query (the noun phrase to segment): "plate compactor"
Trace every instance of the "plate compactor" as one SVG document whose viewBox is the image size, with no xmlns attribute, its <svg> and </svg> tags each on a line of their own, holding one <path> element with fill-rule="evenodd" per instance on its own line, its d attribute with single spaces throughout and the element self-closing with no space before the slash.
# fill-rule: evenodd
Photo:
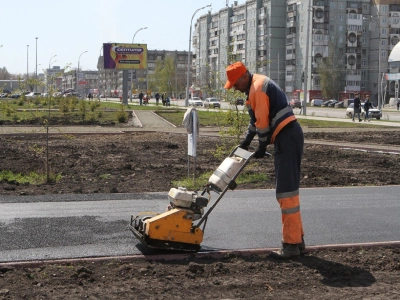
<svg viewBox="0 0 400 300">
<path fill-rule="evenodd" d="M 169 191 L 168 196 L 170 203 L 166 212 L 158 214 L 141 213 L 136 216 L 132 215 L 129 228 L 137 239 L 147 248 L 180 251 L 185 251 L 196 252 L 200 250 L 206 224 L 209 215 L 224 195 L 228 189 L 234 190 L 236 186 L 235 180 L 247 164 L 253 153 L 238 147 L 237 146 L 212 175 L 200 194 L 196 191 L 188 191 L 184 188 L 173 188 Z M 211 199 L 211 191 L 213 191 L 219 196 L 205 214 L 203 209 L 206 208 Z"/>
</svg>

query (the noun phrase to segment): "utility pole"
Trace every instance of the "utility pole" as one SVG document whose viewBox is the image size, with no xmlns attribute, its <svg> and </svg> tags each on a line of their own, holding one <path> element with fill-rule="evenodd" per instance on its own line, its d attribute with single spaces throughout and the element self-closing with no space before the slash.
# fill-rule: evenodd
<svg viewBox="0 0 400 300">
<path fill-rule="evenodd" d="M 310 40 L 310 24 L 311 20 L 310 15 L 311 9 L 310 0 L 308 0 L 307 11 L 307 29 L 306 36 L 307 34 L 306 45 L 306 52 L 304 78 L 304 96 L 302 108 L 303 115 L 306 115 L 306 111 L 308 94 L 308 86 L 309 60 L 309 50 L 310 44 L 309 46 Z"/>
</svg>

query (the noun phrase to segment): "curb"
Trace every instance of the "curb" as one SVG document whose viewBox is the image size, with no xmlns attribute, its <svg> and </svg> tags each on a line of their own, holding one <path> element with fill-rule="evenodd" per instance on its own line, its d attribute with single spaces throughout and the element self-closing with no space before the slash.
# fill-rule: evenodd
<svg viewBox="0 0 400 300">
<path fill-rule="evenodd" d="M 63 259 L 32 261 L 21 261 L 0 263 L 0 268 L 8 267 L 21 268 L 29 268 L 55 264 L 69 264 L 83 262 L 103 262 L 113 260 L 124 262 L 139 260 L 156 261 L 181 261 L 196 258 L 213 258 L 217 259 L 224 258 L 228 258 L 234 256 L 241 256 L 245 257 L 259 255 L 265 255 L 271 252 L 280 249 L 278 248 L 262 248 L 258 249 L 228 250 L 221 250 L 217 251 L 179 254 L 169 254 L 147 255 L 142 254 L 138 255 L 118 256 L 93 257 L 85 258 Z M 390 241 L 386 242 L 363 243 L 345 244 L 331 244 L 325 245 L 307 246 L 305 252 L 306 254 L 323 250 L 333 250 L 344 251 L 349 249 L 362 250 L 379 247 L 400 247 L 400 241 Z"/>
</svg>

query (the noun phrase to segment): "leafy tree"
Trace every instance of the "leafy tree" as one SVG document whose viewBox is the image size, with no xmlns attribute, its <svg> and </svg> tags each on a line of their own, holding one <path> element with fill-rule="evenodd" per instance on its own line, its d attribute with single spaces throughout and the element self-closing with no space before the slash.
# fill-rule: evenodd
<svg viewBox="0 0 400 300">
<path fill-rule="evenodd" d="M 175 89 L 175 82 L 176 74 L 175 61 L 170 57 L 168 57 L 164 60 L 157 60 L 155 70 L 153 75 L 149 75 L 149 89 L 155 92 L 157 91 L 161 93 L 166 92 L 170 97 Z"/>
<path fill-rule="evenodd" d="M 10 75 L 12 75 L 8 73 L 10 72 L 8 72 L 6 67 L 2 67 L 4 68 L 0 68 L 0 80 L 6 80 L 10 79 Z"/>
<path fill-rule="evenodd" d="M 329 46 L 329 56 L 322 59 L 318 66 L 317 71 L 321 79 L 321 87 L 322 93 L 325 98 L 332 99 L 336 99 L 339 93 L 344 87 L 344 81 L 341 79 L 345 78 L 344 65 L 343 61 L 337 58 L 341 56 L 337 47 L 335 47 L 334 43 L 330 41 Z"/>
</svg>

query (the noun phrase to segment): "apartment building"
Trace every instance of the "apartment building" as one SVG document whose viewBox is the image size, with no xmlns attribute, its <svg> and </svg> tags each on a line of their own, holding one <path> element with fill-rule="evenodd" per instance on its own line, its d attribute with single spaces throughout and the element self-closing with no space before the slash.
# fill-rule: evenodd
<svg viewBox="0 0 400 300">
<path fill-rule="evenodd" d="M 128 71 L 128 86 L 131 86 L 133 94 L 149 91 L 154 93 L 153 89 L 157 86 L 157 83 L 153 84 L 149 81 L 151 76 L 155 72 L 157 63 L 159 61 L 165 61 L 167 57 L 173 59 L 175 70 L 174 75 L 168 82 L 168 86 L 166 89 L 170 96 L 176 97 L 185 92 L 186 83 L 187 65 L 189 55 L 187 51 L 152 50 L 148 49 L 147 54 L 147 69 L 144 69 Z M 98 62 L 99 83 L 98 81 L 99 93 L 108 97 L 110 96 L 122 94 L 122 87 L 123 83 L 121 70 L 116 70 L 104 69 L 103 56 L 100 56 Z M 128 89 L 128 95 L 130 95 L 129 87 Z M 195 76 L 192 73 L 191 78 Z"/>
<path fill-rule="evenodd" d="M 362 96 L 368 94 L 376 104 L 384 104 L 395 91 L 395 82 L 386 81 L 384 74 L 392 72 L 399 72 L 398 68 L 389 68 L 388 59 L 390 52 L 399 40 L 400 24 L 400 0 L 361 0 L 355 1 L 329 0 L 248 0 L 241 4 L 236 1 L 215 13 L 209 13 L 198 18 L 194 26 L 193 41 L 193 60 L 192 65 L 195 71 L 194 85 L 199 89 L 206 90 L 211 94 L 222 87 L 221 81 L 225 81 L 225 67 L 234 60 L 241 60 L 247 65 L 250 71 L 267 75 L 275 81 L 293 98 L 304 97 L 303 90 L 309 91 L 306 95 L 307 101 L 322 96 L 323 81 L 321 71 L 328 68 L 334 78 L 339 78 L 334 83 L 337 87 L 337 99 L 353 97 L 355 91 L 360 92 Z"/>
</svg>

